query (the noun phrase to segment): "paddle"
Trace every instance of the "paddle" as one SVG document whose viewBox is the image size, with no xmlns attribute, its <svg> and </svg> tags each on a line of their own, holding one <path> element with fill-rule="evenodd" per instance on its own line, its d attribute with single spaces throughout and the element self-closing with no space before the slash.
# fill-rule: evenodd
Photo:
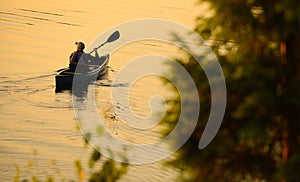
<svg viewBox="0 0 300 182">
<path fill-rule="evenodd" d="M 59 72 L 67 69 L 69 68 L 63 68 L 56 70 L 56 72 Z"/>
<path fill-rule="evenodd" d="M 119 31 L 116 31 L 110 35 L 106 41 L 94 49 L 94 50 L 89 53 L 90 54 L 95 51 L 95 49 L 98 49 L 108 43 L 110 43 L 118 39 L 119 39 L 120 35 Z M 61 69 L 55 71 L 58 72 L 68 69 L 69 68 L 63 68 Z"/>
<path fill-rule="evenodd" d="M 114 33 L 110 35 L 110 37 L 105 41 L 107 42 L 102 43 L 102 44 L 89 53 L 90 54 L 95 51 L 95 49 L 98 49 L 106 44 L 106 43 L 110 43 L 116 40 L 120 37 L 120 35 L 119 31 L 115 31 Z"/>
</svg>

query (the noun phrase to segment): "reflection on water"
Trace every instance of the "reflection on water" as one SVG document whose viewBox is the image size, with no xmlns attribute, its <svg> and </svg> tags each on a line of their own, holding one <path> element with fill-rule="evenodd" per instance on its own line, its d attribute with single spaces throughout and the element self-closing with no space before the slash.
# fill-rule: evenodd
<svg viewBox="0 0 300 182">
<path fill-rule="evenodd" d="M 76 171 L 73 164 L 74 160 L 81 159 L 83 163 L 87 161 L 91 150 L 83 147 L 82 135 L 76 128 L 77 123 L 74 117 L 71 94 L 67 91 L 55 94 L 54 78 L 55 70 L 65 67 L 68 63 L 68 57 L 70 52 L 74 51 L 74 41 L 90 42 L 101 33 L 110 28 L 126 21 L 143 18 L 165 18 L 185 24 L 192 27 L 194 18 L 197 12 L 193 5 L 193 0 L 175 2 L 168 0 L 162 5 L 161 1 L 156 0 L 144 1 L 121 1 L 117 0 L 105 1 L 92 0 L 87 3 L 76 1 L 69 1 L 47 0 L 40 3 L 32 0 L 24 1 L 19 0 L 9 1 L 0 0 L 1 5 L 0 14 L 1 57 L 0 78 L 0 116 L 1 120 L 0 139 L 0 178 L 4 181 L 12 180 L 16 170 L 16 165 L 20 167 L 22 176 L 33 174 L 40 176 L 51 175 L 57 176 L 58 181 L 69 179 L 76 179 Z M 99 112 L 105 116 L 108 128 L 117 136 L 128 141 L 139 143 L 155 142 L 160 136 L 157 128 L 145 133 L 125 133 L 126 127 L 118 118 L 114 109 L 122 109 L 122 105 L 113 106 L 110 99 L 111 89 L 115 87 L 126 87 L 130 85 L 126 81 L 117 83 L 113 82 L 114 76 L 127 62 L 136 57 L 146 54 L 163 54 L 167 56 L 180 56 L 176 49 L 163 44 L 144 41 L 134 43 L 122 48 L 111 57 L 109 75 L 106 79 L 100 80 L 95 83 L 95 91 Z M 158 78 L 149 77 L 139 80 L 131 90 L 131 106 L 135 114 L 145 116 L 150 112 L 148 105 L 149 97 L 156 93 L 162 94 L 162 86 Z M 151 179 L 155 181 L 173 181 L 175 172 L 169 169 L 163 169 L 161 162 L 144 165 L 130 166 L 128 173 L 122 180 L 127 181 L 141 181 Z M 86 97 L 88 93 L 88 89 L 80 93 L 75 93 L 80 99 Z M 100 53 L 111 52 L 109 44 L 101 49 Z M 33 160 L 36 167 L 31 168 L 28 163 Z M 60 173 L 56 172 L 55 168 L 59 169 Z M 86 162 L 84 166 L 88 170 Z M 87 176 L 90 171 L 86 170 Z"/>
</svg>

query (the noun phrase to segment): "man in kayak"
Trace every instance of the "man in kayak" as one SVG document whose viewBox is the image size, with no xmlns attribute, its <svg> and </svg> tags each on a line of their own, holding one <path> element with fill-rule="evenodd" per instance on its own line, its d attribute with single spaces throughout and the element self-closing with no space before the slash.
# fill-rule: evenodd
<svg viewBox="0 0 300 182">
<path fill-rule="evenodd" d="M 84 53 L 83 51 L 85 47 L 85 44 L 82 42 L 77 42 L 75 43 L 77 46 L 77 50 L 70 55 L 69 60 L 69 67 L 70 71 L 75 72 L 76 67 L 80 59 L 81 59 L 80 63 L 85 64 L 89 63 L 87 62 L 95 61 L 99 60 L 99 56 L 96 48 L 95 50 L 94 48 L 95 56 L 94 58 L 92 55 Z"/>
</svg>

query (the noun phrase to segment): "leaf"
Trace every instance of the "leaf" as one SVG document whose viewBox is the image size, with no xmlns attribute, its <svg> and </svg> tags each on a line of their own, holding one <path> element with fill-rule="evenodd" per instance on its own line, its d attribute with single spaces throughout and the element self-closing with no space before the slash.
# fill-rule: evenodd
<svg viewBox="0 0 300 182">
<path fill-rule="evenodd" d="M 93 168 L 95 163 L 101 158 L 101 153 L 96 149 L 94 149 L 89 161 L 89 164 L 90 168 Z"/>
</svg>

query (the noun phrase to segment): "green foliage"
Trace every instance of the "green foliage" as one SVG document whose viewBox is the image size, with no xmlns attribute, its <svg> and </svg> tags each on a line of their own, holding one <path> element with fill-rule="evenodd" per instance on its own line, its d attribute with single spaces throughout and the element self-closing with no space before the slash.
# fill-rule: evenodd
<svg viewBox="0 0 300 182">
<path fill-rule="evenodd" d="M 55 160 L 50 161 L 49 165 L 43 168 L 41 168 L 41 167 L 37 160 L 36 160 L 38 156 L 38 153 L 34 148 L 33 153 L 33 157 L 28 163 L 27 168 L 21 168 L 18 166 L 16 166 L 16 169 L 14 179 L 13 181 L 15 182 L 19 182 L 20 181 L 25 182 L 29 181 L 36 182 L 42 181 L 47 182 L 54 182 L 55 180 L 54 176 L 58 178 L 55 179 L 59 180 L 58 179 L 62 180 L 60 170 L 57 168 Z M 21 176 L 21 170 L 23 174 Z M 43 178 L 40 176 L 44 176 Z M 38 174 L 37 172 L 38 170 Z"/>
<path fill-rule="evenodd" d="M 212 16 L 208 18 L 198 18 L 195 30 L 201 35 L 210 40 L 211 46 L 217 55 L 225 76 L 227 88 L 227 103 L 225 116 L 221 127 L 216 137 L 210 145 L 202 151 L 197 148 L 210 112 L 210 88 L 204 73 L 194 59 L 190 55 L 189 60 L 178 60 L 191 75 L 195 82 L 198 89 L 201 107 L 198 125 L 190 138 L 182 148 L 177 152 L 176 159 L 169 161 L 169 164 L 182 170 L 181 180 L 190 181 L 241 181 L 245 180 L 252 181 L 300 181 L 300 176 L 298 170 L 300 163 L 300 112 L 300 86 L 300 59 L 298 51 L 300 50 L 300 4 L 298 0 L 270 0 L 266 1 L 254 0 L 220 0 L 214 1 L 205 0 L 201 2 L 209 2 L 211 6 Z M 169 131 L 164 131 L 165 135 L 169 133 L 175 125 L 179 116 L 178 111 L 180 107 L 179 97 L 167 102 L 173 103 L 163 121 L 169 126 Z M 170 73 L 174 79 L 181 79 Z"/>
<path fill-rule="evenodd" d="M 93 149 L 93 151 L 88 162 L 89 164 L 91 174 L 86 178 L 86 173 L 81 161 L 79 160 L 74 161 L 74 165 L 76 170 L 78 181 L 83 181 L 88 180 L 92 182 L 114 182 L 120 179 L 127 172 L 129 164 L 124 154 L 123 153 L 119 154 L 124 159 L 125 163 L 118 163 L 113 159 L 106 159 L 100 160 L 102 156 L 98 149 Z M 24 169 L 27 176 L 21 176 L 21 172 L 20 168 L 16 165 L 16 173 L 14 178 L 14 182 L 22 181 L 26 182 L 28 181 L 37 182 L 42 181 L 49 182 L 60 181 L 64 181 L 67 179 L 63 179 L 59 170 L 56 166 L 55 160 L 51 161 L 49 168 L 43 169 L 40 168 L 39 165 L 35 159 L 28 161 L 28 169 Z M 42 176 L 41 174 L 37 178 L 36 171 L 42 172 Z M 41 176 L 47 177 L 41 181 Z M 37 155 L 36 150 L 34 155 Z M 86 141 L 86 138 L 83 139 Z"/>
<path fill-rule="evenodd" d="M 117 164 L 115 160 L 113 159 L 107 159 L 103 161 L 100 161 L 101 157 L 101 154 L 98 149 L 94 149 L 89 160 L 89 166 L 92 172 L 88 179 L 91 182 L 114 182 L 121 178 L 124 174 L 126 174 L 129 164 L 127 163 L 123 163 Z M 83 169 L 80 161 L 78 160 L 74 162 L 76 163 L 75 164 L 77 171 L 79 181 L 83 181 L 85 178 Z M 97 161 L 99 163 L 98 164 L 102 163 L 101 165 L 96 165 Z"/>
<path fill-rule="evenodd" d="M 14 178 L 14 182 L 18 182 L 20 179 L 20 170 L 18 166 L 16 166 L 16 173 Z"/>
<path fill-rule="evenodd" d="M 73 163 L 75 163 L 76 170 L 78 175 L 78 181 L 82 181 L 84 178 L 84 172 L 80 161 L 78 160 L 77 160 Z"/>
<path fill-rule="evenodd" d="M 92 182 L 114 182 L 121 178 L 124 174 L 126 174 L 129 164 L 127 163 L 120 163 L 118 165 L 114 159 L 107 159 L 107 160 L 103 162 L 102 166 L 98 169 L 94 169 L 95 163 L 100 160 L 101 156 L 101 154 L 99 151 L 99 150 L 94 149 L 89 162 L 90 162 L 90 168 L 94 171 L 89 178 L 89 181 Z M 125 160 L 123 161 L 126 161 L 126 158 L 123 156 Z"/>
<path fill-rule="evenodd" d="M 83 137 L 84 137 L 84 142 L 86 147 L 87 146 L 89 142 L 90 141 L 92 136 L 91 137 L 91 133 L 85 133 Z"/>
<path fill-rule="evenodd" d="M 90 158 L 89 162 L 90 168 L 93 168 L 95 163 L 101 158 L 101 153 L 97 150 L 94 149 L 94 150 Z"/>
<path fill-rule="evenodd" d="M 109 160 L 105 161 L 101 169 L 93 173 L 92 174 L 89 179 L 90 182 L 114 182 L 116 181 L 122 177 L 122 175 L 126 174 L 128 167 L 128 163 L 121 163 L 121 165 L 117 166 L 116 162 L 112 159 L 107 159 Z"/>
</svg>

